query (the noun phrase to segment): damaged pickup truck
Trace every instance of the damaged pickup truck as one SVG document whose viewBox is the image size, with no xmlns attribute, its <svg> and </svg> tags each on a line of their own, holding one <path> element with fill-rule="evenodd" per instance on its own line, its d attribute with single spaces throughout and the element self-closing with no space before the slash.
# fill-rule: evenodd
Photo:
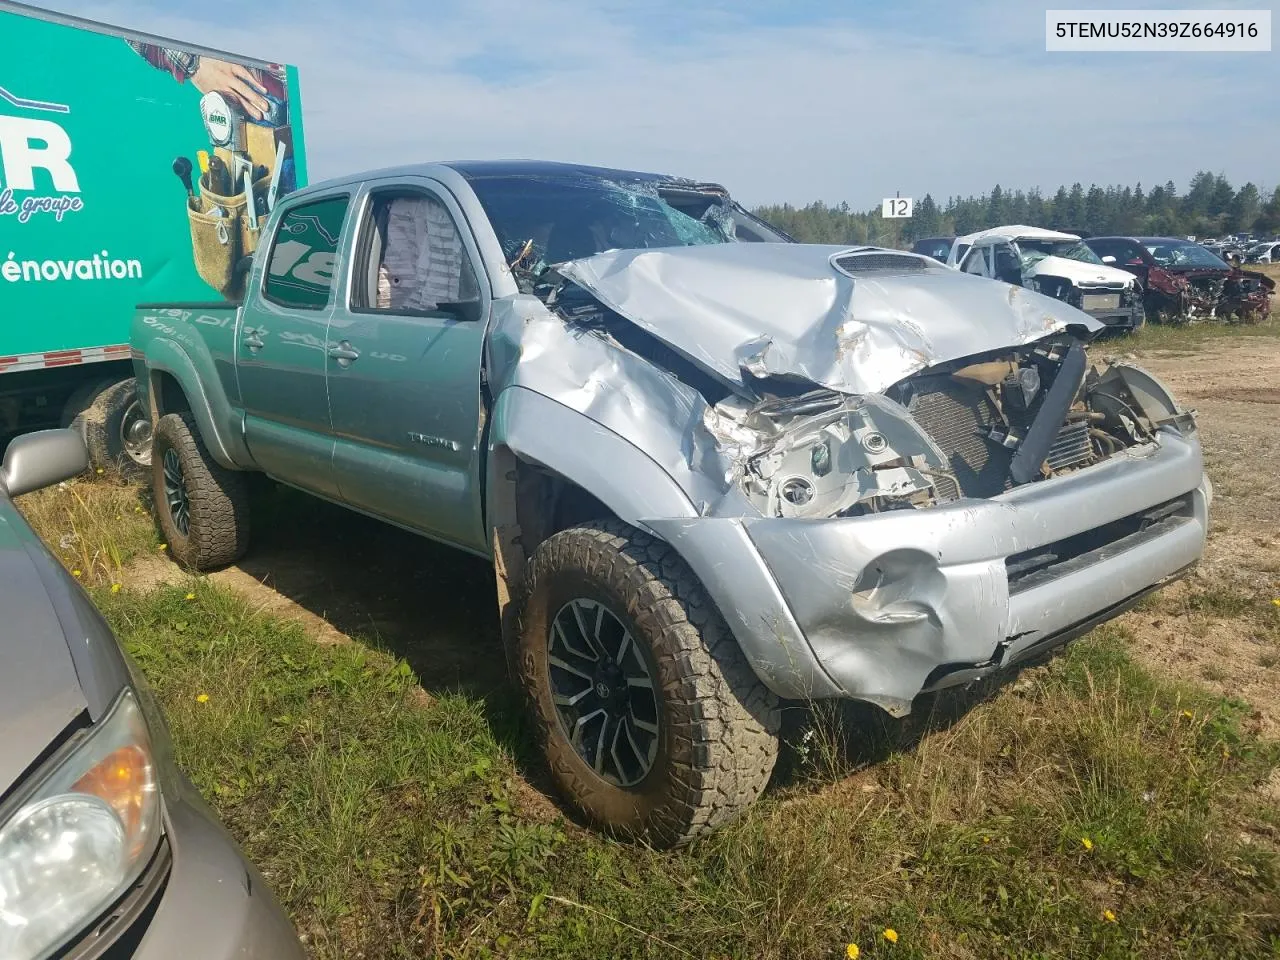
<svg viewBox="0 0 1280 960">
<path fill-rule="evenodd" d="M 1126 363 L 1092 366 L 1083 346 L 1103 325 L 1061 300 L 954 271 L 913 253 L 788 243 L 713 185 L 621 171 L 525 161 L 418 165 L 329 182 L 294 193 L 275 209 L 249 273 L 244 303 L 140 305 L 132 345 L 140 393 L 155 423 L 153 482 L 158 518 L 175 558 L 198 571 L 234 562 L 249 546 L 248 474 L 254 471 L 492 560 L 503 635 L 559 790 L 600 825 L 674 845 L 724 823 L 764 790 L 777 756 L 781 702 L 851 697 L 903 716 L 920 693 L 971 682 L 1051 651 L 1183 572 L 1202 555 L 1210 496 L 1194 420 L 1153 377 Z"/>
<path fill-rule="evenodd" d="M 1133 276 L 1125 271 L 1105 264 L 1077 235 L 1023 225 L 1008 225 L 957 238 L 946 263 L 965 272 L 1021 286 L 1071 304 L 1113 329 L 1134 330 L 1143 325 L 1144 313 L 1141 291 Z"/>
</svg>

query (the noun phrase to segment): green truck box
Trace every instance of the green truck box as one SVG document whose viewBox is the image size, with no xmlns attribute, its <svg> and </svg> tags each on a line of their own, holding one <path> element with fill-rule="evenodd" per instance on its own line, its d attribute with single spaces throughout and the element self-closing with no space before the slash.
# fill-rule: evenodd
<svg viewBox="0 0 1280 960">
<path fill-rule="evenodd" d="M 26 430 L 73 424 L 83 431 L 96 467 L 135 470 L 150 459 L 150 424 L 138 407 L 129 358 L 129 325 L 136 303 L 148 301 L 208 302 L 238 298 L 245 262 L 256 246 L 258 229 L 277 198 L 306 183 L 297 68 L 206 49 L 0 0 L 0 446 Z"/>
</svg>

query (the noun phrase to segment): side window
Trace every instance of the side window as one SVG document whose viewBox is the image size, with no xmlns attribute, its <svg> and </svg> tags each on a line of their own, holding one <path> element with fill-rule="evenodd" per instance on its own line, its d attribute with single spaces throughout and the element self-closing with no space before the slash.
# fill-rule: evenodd
<svg viewBox="0 0 1280 960">
<path fill-rule="evenodd" d="M 343 225 L 349 203 L 349 196 L 343 195 L 296 206 L 284 213 L 276 234 L 263 287 L 264 298 L 290 308 L 319 310 L 328 305 L 335 285 L 334 269 Z"/>
<path fill-rule="evenodd" d="M 479 299 L 475 273 L 466 252 L 461 235 L 446 205 L 438 198 L 421 190 L 389 190 L 373 193 L 357 247 L 356 278 L 352 292 L 352 309 L 407 314 L 427 313 Z"/>
<path fill-rule="evenodd" d="M 1002 243 L 992 248 L 994 263 L 992 274 L 997 279 L 1015 285 L 1022 285 L 1022 274 L 1021 263 L 1011 244 L 1007 243 Z"/>
<path fill-rule="evenodd" d="M 989 276 L 984 259 L 984 254 L 988 248 L 973 248 L 968 253 L 963 263 L 962 268 L 964 272 L 981 276 Z"/>
<path fill-rule="evenodd" d="M 1116 241 L 1101 241 L 1091 240 L 1086 244 L 1100 259 L 1104 257 L 1114 257 L 1118 261 L 1120 260 L 1122 251 L 1118 249 L 1118 245 Z"/>
<path fill-rule="evenodd" d="M 1133 261 L 1143 262 L 1142 252 L 1141 248 L 1134 244 L 1128 243 L 1119 246 L 1115 253 L 1117 260 L 1117 265 L 1137 265 Z"/>
</svg>

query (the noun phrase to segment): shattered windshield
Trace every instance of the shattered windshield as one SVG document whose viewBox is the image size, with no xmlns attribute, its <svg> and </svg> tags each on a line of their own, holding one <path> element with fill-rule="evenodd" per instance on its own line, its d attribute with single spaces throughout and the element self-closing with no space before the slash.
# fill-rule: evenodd
<svg viewBox="0 0 1280 960">
<path fill-rule="evenodd" d="M 611 250 L 716 244 L 734 241 L 732 213 L 725 199 L 707 194 L 701 203 L 691 204 L 682 193 L 678 208 L 652 183 L 623 183 L 588 177 L 562 178 L 512 176 L 476 178 L 470 182 L 498 237 L 509 265 L 535 276 L 553 264 Z"/>
<path fill-rule="evenodd" d="M 1101 265 L 1102 261 L 1098 257 L 1086 244 L 1078 240 L 1049 240 L 1020 238 L 1017 242 L 1023 267 L 1028 268 L 1049 256 L 1053 256 Z"/>
<path fill-rule="evenodd" d="M 1170 241 L 1166 242 L 1147 242 L 1145 246 L 1157 263 L 1164 267 L 1200 267 L 1227 270 L 1231 269 L 1225 262 L 1208 249 L 1197 243 L 1181 241 Z"/>
</svg>

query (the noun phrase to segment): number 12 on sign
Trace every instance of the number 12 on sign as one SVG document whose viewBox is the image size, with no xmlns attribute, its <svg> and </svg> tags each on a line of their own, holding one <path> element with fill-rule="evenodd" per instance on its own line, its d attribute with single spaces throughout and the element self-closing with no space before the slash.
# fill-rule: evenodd
<svg viewBox="0 0 1280 960">
<path fill-rule="evenodd" d="M 911 218 L 913 209 L 913 202 L 911 198 L 894 197 L 882 199 L 882 218 Z"/>
</svg>

